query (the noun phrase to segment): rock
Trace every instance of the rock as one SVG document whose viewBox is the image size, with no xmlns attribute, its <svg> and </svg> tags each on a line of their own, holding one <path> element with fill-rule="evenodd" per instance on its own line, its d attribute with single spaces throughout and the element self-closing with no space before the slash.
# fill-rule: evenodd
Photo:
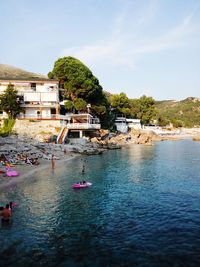
<svg viewBox="0 0 200 267">
<path fill-rule="evenodd" d="M 107 148 L 110 149 L 120 149 L 121 147 L 122 146 L 118 143 L 112 142 L 108 142 L 107 144 Z"/>
<path fill-rule="evenodd" d="M 193 141 L 200 141 L 200 136 L 194 136 L 193 139 Z"/>
<path fill-rule="evenodd" d="M 100 129 L 99 131 L 101 139 L 103 140 L 104 139 L 109 135 L 109 130 Z"/>
</svg>

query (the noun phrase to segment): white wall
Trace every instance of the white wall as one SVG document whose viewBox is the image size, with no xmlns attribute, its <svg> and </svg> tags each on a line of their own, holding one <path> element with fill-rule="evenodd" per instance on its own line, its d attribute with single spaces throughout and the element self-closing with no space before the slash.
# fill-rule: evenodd
<svg viewBox="0 0 200 267">
<path fill-rule="evenodd" d="M 56 92 L 24 92 L 24 101 L 29 102 L 58 102 L 58 93 Z"/>
<path fill-rule="evenodd" d="M 37 111 L 41 112 L 40 110 L 40 108 L 26 108 L 26 111 L 25 116 L 28 117 L 33 118 L 37 118 L 37 115 L 38 117 Z M 43 119 L 44 118 L 50 118 L 51 116 L 51 112 L 50 108 L 42 108 L 42 112 L 41 114 Z"/>
<path fill-rule="evenodd" d="M 127 133 L 128 129 L 128 126 L 124 123 L 115 123 L 117 130 L 118 131 L 122 133 Z"/>
<path fill-rule="evenodd" d="M 132 129 L 141 129 L 141 124 L 139 123 L 128 123 L 128 127 Z"/>
<path fill-rule="evenodd" d="M 58 97 L 58 93 L 54 92 L 49 92 L 47 93 L 41 93 L 41 101 L 48 102 L 57 102 L 59 101 Z"/>
<path fill-rule="evenodd" d="M 24 100 L 25 102 L 29 102 L 33 101 L 40 102 L 40 93 L 36 93 L 35 91 L 35 93 L 31 92 L 32 93 L 28 92 L 25 92 L 24 95 Z"/>
<path fill-rule="evenodd" d="M 26 108 L 26 112 L 25 113 L 26 117 L 31 117 L 29 118 L 36 117 L 37 117 L 37 113 L 38 109 L 30 108 Z"/>
<path fill-rule="evenodd" d="M 50 108 L 42 108 L 42 117 L 45 118 L 50 118 L 51 117 L 51 113 Z"/>
</svg>

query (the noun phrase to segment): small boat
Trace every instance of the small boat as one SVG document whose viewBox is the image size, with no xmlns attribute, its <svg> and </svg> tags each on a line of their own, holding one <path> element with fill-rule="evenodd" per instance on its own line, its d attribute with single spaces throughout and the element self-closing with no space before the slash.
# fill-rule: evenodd
<svg viewBox="0 0 200 267">
<path fill-rule="evenodd" d="M 72 188 L 77 189 L 86 188 L 91 186 L 93 184 L 89 182 L 84 182 L 86 183 L 76 183 L 72 185 Z"/>
</svg>

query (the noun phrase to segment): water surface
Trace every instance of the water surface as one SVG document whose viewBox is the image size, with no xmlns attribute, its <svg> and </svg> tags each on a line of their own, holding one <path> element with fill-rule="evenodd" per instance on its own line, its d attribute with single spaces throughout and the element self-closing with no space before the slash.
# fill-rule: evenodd
<svg viewBox="0 0 200 267">
<path fill-rule="evenodd" d="M 5 189 L 0 194 L 0 203 L 6 203 L 12 200 L 18 203 L 13 213 L 13 220 L 11 225 L 1 225 L 0 232 L 0 266 L 131 266 L 200 266 L 200 144 L 189 140 L 183 141 L 169 141 L 157 143 L 153 146 L 134 145 L 126 149 L 109 151 L 102 155 L 79 158 L 64 164 L 57 164 L 54 172 L 50 168 L 34 174 L 32 178 L 16 185 Z M 83 178 L 93 183 L 92 187 L 82 190 L 73 190 L 70 184 Z M 87 172 L 82 176 L 81 171 L 84 158 Z"/>
</svg>

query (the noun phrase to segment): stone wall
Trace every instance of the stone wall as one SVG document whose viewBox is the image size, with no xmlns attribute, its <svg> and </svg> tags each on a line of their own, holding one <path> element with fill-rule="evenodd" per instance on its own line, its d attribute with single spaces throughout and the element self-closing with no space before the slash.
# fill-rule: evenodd
<svg viewBox="0 0 200 267">
<path fill-rule="evenodd" d="M 53 135 L 58 135 L 62 126 L 59 120 L 19 120 L 17 119 L 14 127 L 13 130 L 15 132 L 19 135 L 22 136 L 27 136 L 38 140 L 39 141 L 44 141 L 44 139 L 48 138 Z"/>
</svg>

